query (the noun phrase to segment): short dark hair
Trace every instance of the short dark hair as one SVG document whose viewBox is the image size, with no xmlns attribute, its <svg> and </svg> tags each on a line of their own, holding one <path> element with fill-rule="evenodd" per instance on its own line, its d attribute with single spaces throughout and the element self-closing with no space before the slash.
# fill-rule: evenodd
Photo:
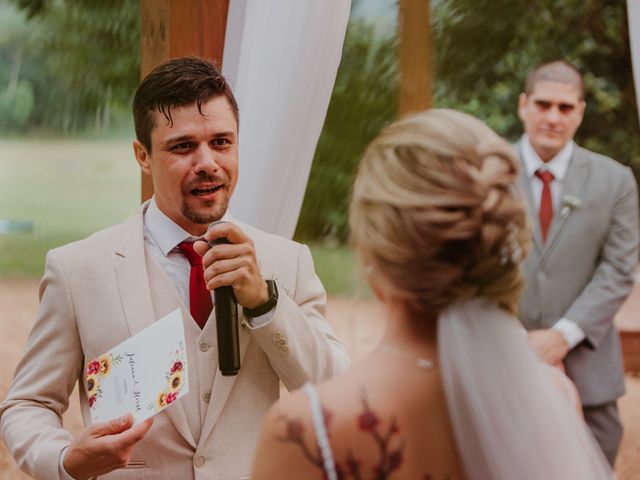
<svg viewBox="0 0 640 480">
<path fill-rule="evenodd" d="M 583 100 L 585 95 L 585 87 L 581 72 L 576 66 L 563 59 L 559 59 L 540 64 L 533 68 L 528 75 L 526 80 L 524 93 L 529 96 L 533 91 L 536 84 L 541 81 L 551 81 L 570 84 L 579 87 L 580 99 Z"/>
<path fill-rule="evenodd" d="M 135 94 L 132 107 L 136 136 L 149 152 L 151 151 L 151 132 L 155 126 L 152 115 L 153 111 L 158 111 L 163 113 L 169 123 L 172 124 L 171 109 L 175 107 L 189 106 L 195 103 L 202 115 L 201 105 L 213 98 L 220 96 L 226 97 L 233 111 L 237 123 L 239 123 L 239 109 L 235 98 L 227 81 L 213 63 L 205 59 L 194 57 L 183 57 L 169 60 L 155 67 L 141 82 Z"/>
</svg>

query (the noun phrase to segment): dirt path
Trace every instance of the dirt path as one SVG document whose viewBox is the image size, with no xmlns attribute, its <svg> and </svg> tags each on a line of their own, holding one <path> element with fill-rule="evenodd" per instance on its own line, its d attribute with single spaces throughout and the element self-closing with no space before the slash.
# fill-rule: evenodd
<svg viewBox="0 0 640 480">
<path fill-rule="evenodd" d="M 0 400 L 5 397 L 16 364 L 18 360 L 34 319 L 38 303 L 37 294 L 37 280 L 0 280 L 0 331 L 3 344 L 0 354 Z M 340 338 L 355 360 L 360 359 L 367 354 L 380 338 L 383 329 L 384 319 L 379 309 L 371 302 L 334 297 L 329 300 L 327 316 Z M 626 428 L 616 470 L 619 480 L 631 480 L 640 478 L 640 407 L 640 377 L 627 376 L 627 393 L 620 401 L 621 412 Z M 0 480 L 29 479 L 26 475 L 19 473 L 4 444 L 0 440 Z M 72 431 L 77 431 L 82 425 L 77 397 L 74 393 L 70 407 L 64 418 L 65 426 Z M 625 305 L 625 322 L 633 322 L 633 311 L 637 312 L 636 305 L 640 308 L 640 291 L 631 304 Z"/>
</svg>

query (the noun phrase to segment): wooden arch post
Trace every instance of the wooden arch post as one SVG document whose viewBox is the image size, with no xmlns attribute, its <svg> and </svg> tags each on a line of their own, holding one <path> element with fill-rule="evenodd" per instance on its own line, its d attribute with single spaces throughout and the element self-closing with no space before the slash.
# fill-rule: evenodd
<svg viewBox="0 0 640 480">
<path fill-rule="evenodd" d="M 398 112 L 399 116 L 409 113 L 421 111 L 432 107 L 432 101 L 434 78 L 432 39 L 430 33 L 430 0 L 399 0 L 399 18 L 398 16 L 400 81 L 398 105 Z"/>
<path fill-rule="evenodd" d="M 156 66 L 166 60 L 177 57 L 195 55 L 214 61 L 221 69 L 223 56 L 229 0 L 140 0 L 140 33 L 141 79 L 145 76 Z M 141 183 L 141 198 L 143 202 L 151 197 L 154 191 L 150 176 L 142 174 Z"/>
</svg>

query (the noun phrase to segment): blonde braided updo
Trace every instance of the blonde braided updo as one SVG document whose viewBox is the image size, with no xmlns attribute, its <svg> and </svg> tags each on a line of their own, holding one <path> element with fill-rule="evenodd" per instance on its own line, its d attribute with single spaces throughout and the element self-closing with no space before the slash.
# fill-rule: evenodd
<svg viewBox="0 0 640 480">
<path fill-rule="evenodd" d="M 350 214 L 352 237 L 358 250 L 391 295 L 404 303 L 411 314 L 422 317 L 435 314 L 456 301 L 485 296 L 511 312 L 515 312 L 522 285 L 520 262 L 528 245 L 528 224 L 524 205 L 515 186 L 519 165 L 510 145 L 477 118 L 451 110 L 437 109 L 427 111 L 399 120 L 382 131 L 365 152 L 354 186 Z"/>
</svg>

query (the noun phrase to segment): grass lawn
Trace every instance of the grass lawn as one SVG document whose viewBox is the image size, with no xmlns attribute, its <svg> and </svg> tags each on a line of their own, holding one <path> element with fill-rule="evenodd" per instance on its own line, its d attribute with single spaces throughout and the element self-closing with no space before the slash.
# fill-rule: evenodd
<svg viewBox="0 0 640 480">
<path fill-rule="evenodd" d="M 357 260 L 353 250 L 348 247 L 338 246 L 336 247 L 313 244 L 309 245 L 314 261 L 315 268 L 318 275 L 322 281 L 327 293 L 331 295 L 345 295 L 358 297 L 371 298 L 372 294 L 368 287 L 366 279 L 364 275 L 360 270 L 357 264 Z"/>
<path fill-rule="evenodd" d="M 132 153 L 131 142 L 126 140 L 0 140 L 0 220 L 28 220 L 33 222 L 33 231 L 26 233 L 0 233 L 0 277 L 41 277 L 46 252 L 52 248 L 83 238 L 100 229 L 123 220 L 135 212 L 139 205 L 140 193 L 140 173 Z M 318 273 L 329 294 L 353 294 L 365 284 L 361 281 L 358 286 L 354 255 L 349 248 L 310 245 Z"/>
<path fill-rule="evenodd" d="M 135 211 L 139 202 L 140 189 L 138 168 L 128 141 L 34 140 L 0 140 L 0 219 L 11 220 L 31 220 L 35 229 L 30 233 L 10 234 L 0 234 L 0 276 L 41 276 L 45 253 L 52 248 L 86 236 L 99 229 L 122 220 Z"/>
</svg>

